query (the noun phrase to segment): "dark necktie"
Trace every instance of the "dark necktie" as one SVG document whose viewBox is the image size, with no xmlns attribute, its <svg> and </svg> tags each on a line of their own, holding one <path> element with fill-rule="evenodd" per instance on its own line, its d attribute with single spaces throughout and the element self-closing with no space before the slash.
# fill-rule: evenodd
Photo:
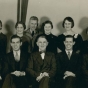
<svg viewBox="0 0 88 88">
<path fill-rule="evenodd" d="M 69 51 L 68 50 L 68 55 L 67 53 L 69 60 L 71 56 L 71 55 Z"/>
<path fill-rule="evenodd" d="M 32 38 L 34 35 L 34 30 L 32 33 Z"/>
</svg>

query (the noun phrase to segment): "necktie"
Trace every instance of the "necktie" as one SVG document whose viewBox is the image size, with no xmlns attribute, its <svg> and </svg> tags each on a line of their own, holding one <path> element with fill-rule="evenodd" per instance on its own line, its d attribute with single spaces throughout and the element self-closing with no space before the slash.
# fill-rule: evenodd
<svg viewBox="0 0 88 88">
<path fill-rule="evenodd" d="M 32 38 L 34 35 L 34 30 L 32 33 Z"/>
<path fill-rule="evenodd" d="M 41 51 L 39 52 L 41 55 L 42 59 L 44 59 L 45 53 L 45 51 Z"/>
<path fill-rule="evenodd" d="M 20 58 L 17 52 L 16 51 L 15 59 L 18 63 L 20 60 Z"/>
<path fill-rule="evenodd" d="M 69 50 L 68 52 L 68 57 L 70 60 L 70 55 L 71 57 Z"/>
</svg>

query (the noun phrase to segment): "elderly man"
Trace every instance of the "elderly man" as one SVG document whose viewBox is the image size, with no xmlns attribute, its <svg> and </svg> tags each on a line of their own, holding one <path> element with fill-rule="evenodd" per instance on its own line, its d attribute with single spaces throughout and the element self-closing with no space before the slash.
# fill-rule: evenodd
<svg viewBox="0 0 88 88">
<path fill-rule="evenodd" d="M 39 48 L 38 51 L 35 52 L 31 54 L 31 56 L 28 62 L 28 66 L 27 70 L 29 73 L 33 78 L 33 88 L 38 88 L 36 87 L 41 88 L 49 88 L 50 80 L 54 77 L 56 70 L 56 64 L 55 57 L 53 53 L 49 52 L 46 51 L 46 48 L 48 44 L 46 37 L 44 35 L 40 35 L 38 38 L 36 43 Z M 39 86 L 36 86 L 37 85 Z"/>
</svg>

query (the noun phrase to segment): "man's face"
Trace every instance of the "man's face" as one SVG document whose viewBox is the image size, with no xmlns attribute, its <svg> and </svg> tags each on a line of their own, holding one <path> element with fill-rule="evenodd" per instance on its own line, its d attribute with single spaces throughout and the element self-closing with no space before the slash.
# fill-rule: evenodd
<svg viewBox="0 0 88 88">
<path fill-rule="evenodd" d="M 40 37 L 37 42 L 37 46 L 38 46 L 40 51 L 45 51 L 48 44 L 47 40 L 44 38 Z"/>
<path fill-rule="evenodd" d="M 51 24 L 47 23 L 49 24 L 45 24 L 44 28 L 45 34 L 50 34 L 52 29 Z"/>
<path fill-rule="evenodd" d="M 20 46 L 23 44 L 21 43 L 19 38 L 13 38 L 11 44 L 13 50 L 16 51 L 20 50 Z"/>
<path fill-rule="evenodd" d="M 38 25 L 37 20 L 30 20 L 29 23 L 30 28 L 32 31 L 36 31 L 35 30 L 37 27 L 37 23 Z"/>
<path fill-rule="evenodd" d="M 17 34 L 23 34 L 24 30 L 24 28 L 22 24 L 18 24 L 16 30 Z"/>
<path fill-rule="evenodd" d="M 74 41 L 73 43 L 73 38 L 66 38 L 64 42 L 65 48 L 67 50 L 72 50 L 73 46 L 75 43 Z"/>
</svg>

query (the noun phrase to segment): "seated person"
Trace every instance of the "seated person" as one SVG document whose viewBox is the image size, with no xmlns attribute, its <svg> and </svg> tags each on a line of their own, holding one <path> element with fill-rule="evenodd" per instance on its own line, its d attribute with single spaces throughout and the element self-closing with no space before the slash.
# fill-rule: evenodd
<svg viewBox="0 0 88 88">
<path fill-rule="evenodd" d="M 81 66 L 80 68 L 81 63 L 81 59 L 79 54 L 73 51 L 73 45 L 75 44 L 74 39 L 74 37 L 70 35 L 67 35 L 65 38 L 64 43 L 65 47 L 65 51 L 59 53 L 56 58 L 57 62 L 56 60 L 57 64 L 57 69 L 56 78 L 57 86 L 60 86 L 57 88 L 76 88 L 78 84 L 75 83 L 78 83 L 76 79 L 79 78 L 79 74 L 80 70 Z"/>
<path fill-rule="evenodd" d="M 43 34 L 39 36 L 36 43 L 39 48 L 39 50 L 35 52 L 32 53 L 30 58 L 28 62 L 28 65 L 27 70 L 29 73 L 33 78 L 33 88 L 49 88 L 49 84 L 51 80 L 54 76 L 56 71 L 56 64 L 55 57 L 53 53 L 49 52 L 46 51 L 46 48 L 48 44 L 48 43 L 46 38 Z"/>
<path fill-rule="evenodd" d="M 5 78 L 2 88 L 28 88 L 26 74 L 26 68 L 28 60 L 28 56 L 29 54 L 22 51 L 20 48 L 22 44 L 20 37 L 16 36 L 18 35 L 13 35 L 11 38 L 11 42 L 12 52 L 8 53 L 7 56 L 5 63 L 5 67 L 3 72 L 5 76 Z"/>
</svg>

